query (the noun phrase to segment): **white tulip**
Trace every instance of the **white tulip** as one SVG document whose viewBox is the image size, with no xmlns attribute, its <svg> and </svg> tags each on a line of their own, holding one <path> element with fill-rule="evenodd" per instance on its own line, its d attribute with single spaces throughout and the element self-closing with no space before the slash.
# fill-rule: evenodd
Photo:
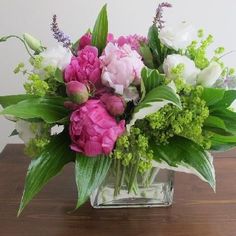
<svg viewBox="0 0 236 236">
<path fill-rule="evenodd" d="M 183 22 L 174 27 L 166 26 L 166 27 L 160 30 L 159 37 L 161 42 L 168 47 L 171 48 L 176 49 L 174 50 L 184 49 L 189 45 L 190 45 L 192 41 L 196 38 L 197 34 L 197 32 L 191 24 L 184 22 Z"/>
<path fill-rule="evenodd" d="M 194 85 L 196 82 L 197 75 L 199 74 L 200 70 L 196 67 L 194 62 L 190 59 L 188 57 L 176 54 L 175 54 L 167 56 L 163 64 L 163 66 L 164 72 L 167 77 L 171 79 L 175 79 L 177 77 L 172 73 L 172 69 L 179 65 L 179 64 L 183 64 L 184 66 L 183 72 L 181 76 L 186 82 L 186 83 Z"/>
<path fill-rule="evenodd" d="M 197 81 L 198 84 L 200 84 L 205 87 L 212 87 L 212 85 L 218 80 L 222 73 L 222 69 L 221 67 L 218 63 L 213 61 L 214 62 L 211 62 L 209 66 L 202 70 L 198 76 Z"/>
<path fill-rule="evenodd" d="M 61 69 L 59 70 L 64 70 L 70 63 L 71 62 L 72 54 L 70 50 L 61 46 L 62 45 L 58 45 L 57 47 L 50 49 L 48 49 L 40 54 L 43 58 L 43 62 L 42 63 L 43 67 L 51 66 Z"/>
</svg>

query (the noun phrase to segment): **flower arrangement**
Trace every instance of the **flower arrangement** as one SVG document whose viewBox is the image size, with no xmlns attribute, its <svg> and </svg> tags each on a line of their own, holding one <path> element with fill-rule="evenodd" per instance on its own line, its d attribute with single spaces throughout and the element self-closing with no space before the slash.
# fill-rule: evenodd
<svg viewBox="0 0 236 236">
<path fill-rule="evenodd" d="M 21 62 L 13 72 L 25 74 L 26 80 L 23 85 L 27 94 L 0 96 L 0 103 L 3 108 L 0 114 L 17 123 L 12 135 L 18 135 L 25 141 L 25 153 L 32 158 L 26 177 L 25 187 L 19 210 L 19 214 L 48 181 L 60 172 L 67 163 L 74 162 L 76 182 L 78 189 L 78 200 L 76 208 L 80 207 L 101 184 L 111 169 L 115 179 L 114 196 L 118 195 L 122 185 L 126 185 L 128 193 L 137 191 L 137 175 L 146 175 L 154 167 L 195 174 L 215 190 L 215 174 L 212 157 L 209 151 L 223 151 L 236 146 L 236 114 L 231 106 L 236 97 L 236 77 L 233 69 L 223 65 L 224 47 L 218 47 L 210 59 L 207 55 L 207 50 L 214 38 L 210 35 L 205 37 L 203 30 L 196 31 L 193 26 L 185 22 L 175 27 L 166 27 L 163 18 L 163 9 L 171 7 L 170 3 L 161 3 L 158 8 L 147 37 L 137 35 L 116 37 L 109 33 L 106 5 L 101 10 L 92 31 L 88 30 L 75 44 L 59 27 L 55 14 L 51 26 L 54 38 L 59 42 L 56 48 L 48 49 L 37 39 L 26 33 L 21 37 L 11 35 L 0 38 L 2 43 L 15 36 L 23 43 L 29 54 L 30 69 Z"/>
</svg>

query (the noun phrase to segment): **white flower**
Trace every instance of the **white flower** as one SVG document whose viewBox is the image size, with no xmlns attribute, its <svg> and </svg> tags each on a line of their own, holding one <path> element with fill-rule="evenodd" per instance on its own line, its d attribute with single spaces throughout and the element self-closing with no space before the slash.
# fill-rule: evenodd
<svg viewBox="0 0 236 236">
<path fill-rule="evenodd" d="M 23 140 L 25 144 L 29 143 L 30 140 L 36 138 L 36 136 L 38 136 L 42 133 L 43 125 L 42 123 L 33 123 L 33 127 L 31 122 L 29 122 L 25 121 L 21 119 L 16 121 L 15 127 L 18 133 L 19 137 Z"/>
<path fill-rule="evenodd" d="M 48 49 L 40 54 L 43 58 L 43 62 L 42 63 L 43 67 L 51 66 L 61 69 L 59 70 L 63 70 L 67 67 L 66 66 L 70 64 L 72 56 L 72 54 L 70 50 L 61 46 L 62 45 L 58 45 L 57 47 L 50 49 Z"/>
<path fill-rule="evenodd" d="M 209 66 L 202 70 L 198 76 L 197 81 L 198 84 L 200 84 L 205 87 L 211 87 L 219 78 L 222 72 L 222 68 L 221 67 L 218 63 L 213 61 L 214 62 L 211 62 Z"/>
<path fill-rule="evenodd" d="M 172 73 L 172 69 L 179 65 L 179 64 L 183 64 L 184 65 L 184 69 L 182 74 L 182 78 L 186 81 L 186 83 L 194 85 L 196 82 L 197 75 L 199 74 L 200 70 L 197 68 L 196 67 L 194 62 L 188 58 L 188 57 L 176 54 L 175 54 L 167 56 L 163 64 L 163 66 L 164 72 L 167 77 L 171 79 L 175 79 L 175 75 Z"/>
<path fill-rule="evenodd" d="M 196 37 L 196 31 L 192 25 L 188 23 L 184 22 L 183 22 L 174 27 L 166 26 L 166 27 L 160 30 L 159 37 L 161 42 L 168 47 L 171 48 L 176 49 L 174 50 L 185 49 Z"/>
</svg>

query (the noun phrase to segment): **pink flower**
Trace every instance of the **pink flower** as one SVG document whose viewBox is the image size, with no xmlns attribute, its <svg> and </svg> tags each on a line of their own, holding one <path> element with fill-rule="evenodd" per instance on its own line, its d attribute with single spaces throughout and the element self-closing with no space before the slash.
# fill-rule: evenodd
<svg viewBox="0 0 236 236">
<path fill-rule="evenodd" d="M 87 46 L 88 46 L 92 45 L 92 35 L 91 33 L 87 33 L 81 37 L 79 43 L 79 48 L 78 46 L 79 51 L 83 49 Z M 110 33 L 107 36 L 107 42 L 113 42 L 114 40 L 114 35 Z"/>
<path fill-rule="evenodd" d="M 85 47 L 85 48 L 80 51 L 79 52 L 77 57 L 73 57 L 70 63 L 66 68 L 64 72 L 64 81 L 67 83 L 71 81 L 77 81 L 85 84 L 89 84 L 91 83 L 98 86 L 100 83 L 101 75 L 100 62 L 98 56 L 98 51 L 96 47 L 88 46 Z"/>
<path fill-rule="evenodd" d="M 134 34 L 136 35 L 124 36 L 120 36 L 117 40 L 117 44 L 120 46 L 124 46 L 122 45 L 127 44 L 131 46 L 131 49 L 136 50 L 138 53 L 139 51 L 141 42 L 142 43 L 147 43 L 147 38 Z"/>
<path fill-rule="evenodd" d="M 97 156 L 103 154 L 108 155 L 113 149 L 117 138 L 123 134 L 125 130 L 125 121 L 123 120 L 118 123 L 116 121 L 111 115 L 109 115 L 104 106 L 99 100 L 89 100 L 83 105 L 78 109 L 72 113 L 70 120 L 70 135 L 72 140 L 71 149 L 77 152 L 81 152 L 88 156 Z"/>
<path fill-rule="evenodd" d="M 106 93 L 102 95 L 100 99 L 102 101 L 106 108 L 109 113 L 114 116 L 118 116 L 123 114 L 124 113 L 126 104 L 124 100 L 121 96 L 114 95 L 107 93 Z"/>
<path fill-rule="evenodd" d="M 130 45 L 126 44 L 120 47 L 110 42 L 107 45 L 104 51 L 104 54 L 100 57 L 102 64 L 102 83 L 106 86 L 110 87 L 114 89 L 117 94 L 123 95 L 124 89 L 128 88 L 130 84 L 134 82 L 134 84 L 140 84 L 141 76 L 141 71 L 144 65 L 141 57 L 136 51 L 131 49 Z"/>
<path fill-rule="evenodd" d="M 70 81 L 70 82 L 66 84 L 66 92 L 68 96 L 71 100 L 77 104 L 81 104 L 87 101 L 89 97 L 88 89 L 87 88 L 84 84 L 77 81 Z"/>
<path fill-rule="evenodd" d="M 87 33 L 81 37 L 79 42 L 79 46 L 78 49 L 81 50 L 85 48 L 86 46 L 90 46 L 92 43 L 92 37 L 91 33 Z"/>
</svg>

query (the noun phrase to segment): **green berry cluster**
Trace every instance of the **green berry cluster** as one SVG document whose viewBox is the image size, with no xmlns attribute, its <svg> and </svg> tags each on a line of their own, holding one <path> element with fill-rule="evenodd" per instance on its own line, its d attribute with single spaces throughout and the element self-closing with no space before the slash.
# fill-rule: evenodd
<svg viewBox="0 0 236 236">
<path fill-rule="evenodd" d="M 147 170 L 151 169 L 152 166 L 153 154 L 152 150 L 149 149 L 149 145 L 148 138 L 145 134 L 143 134 L 139 128 L 131 128 L 130 134 L 126 134 L 120 137 L 117 141 L 115 150 L 113 154 L 112 154 L 115 159 L 121 160 L 122 165 L 125 166 L 129 166 L 138 164 L 138 168 L 139 172 L 143 173 Z"/>
</svg>

